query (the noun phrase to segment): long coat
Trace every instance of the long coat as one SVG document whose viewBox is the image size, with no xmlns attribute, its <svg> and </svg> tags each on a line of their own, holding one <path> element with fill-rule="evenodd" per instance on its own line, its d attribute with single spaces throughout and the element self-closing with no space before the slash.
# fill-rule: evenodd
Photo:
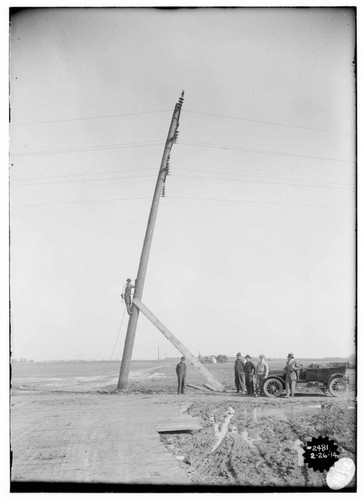
<svg viewBox="0 0 363 500">
<path fill-rule="evenodd" d="M 234 368 L 235 376 L 235 384 L 237 392 L 242 391 L 242 393 L 245 389 L 245 381 L 244 364 L 241 358 L 237 358 L 235 362 Z"/>
</svg>

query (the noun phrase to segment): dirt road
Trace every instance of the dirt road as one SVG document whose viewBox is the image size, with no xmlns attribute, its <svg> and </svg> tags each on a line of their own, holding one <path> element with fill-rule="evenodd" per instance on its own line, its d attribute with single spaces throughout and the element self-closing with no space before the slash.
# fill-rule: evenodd
<svg viewBox="0 0 363 500">
<path fill-rule="evenodd" d="M 186 409 L 185 404 L 173 396 L 163 400 L 147 395 L 115 395 L 58 393 L 59 394 L 14 394 L 12 404 L 12 448 L 13 454 L 12 481 L 80 482 L 174 484 L 185 484 L 190 482 L 186 473 L 179 467 L 178 462 L 163 446 L 156 428 L 163 420 L 193 420 L 187 415 L 181 415 L 181 411 Z"/>
<path fill-rule="evenodd" d="M 354 399 L 348 397 L 338 403 L 336 399 L 323 396 L 306 396 L 291 400 L 242 397 L 236 394 L 214 394 L 191 392 L 184 396 L 169 394 L 115 394 L 55 392 L 51 393 L 16 391 L 12 398 L 12 449 L 13 453 L 12 478 L 13 482 L 32 481 L 90 484 L 94 483 L 168 485 L 213 485 L 324 486 L 322 473 L 304 472 L 298 464 L 300 451 L 296 446 L 296 442 L 321 433 L 340 439 L 343 447 L 354 447 Z M 193 434 L 159 434 L 156 428 L 166 421 L 181 422 L 199 421 L 204 429 Z M 216 440 L 211 417 L 218 423 L 228 407 L 236 410 L 224 439 L 212 454 L 211 449 Z M 343 453 L 354 458 L 354 453 L 342 448 Z M 344 426 L 349 430 L 351 437 L 343 435 Z M 329 418 L 333 423 L 339 420 L 339 427 L 329 424 Z M 295 427 L 300 422 L 300 428 Z"/>
</svg>

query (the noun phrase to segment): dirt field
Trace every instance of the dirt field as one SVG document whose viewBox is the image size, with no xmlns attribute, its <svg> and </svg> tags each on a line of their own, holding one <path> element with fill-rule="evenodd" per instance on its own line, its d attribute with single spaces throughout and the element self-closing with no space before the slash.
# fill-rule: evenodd
<svg viewBox="0 0 363 500">
<path fill-rule="evenodd" d="M 317 436 L 329 437 L 338 445 L 339 457 L 351 457 L 355 462 L 356 423 L 355 372 L 348 370 L 351 383 L 348 394 L 341 398 L 329 397 L 317 389 L 298 389 L 295 399 L 254 398 L 233 393 L 233 363 L 207 366 L 230 392 L 222 393 L 203 392 L 187 387 L 186 395 L 176 396 L 175 360 L 132 362 L 128 392 L 115 395 L 119 366 L 119 362 L 65 363 L 18 363 L 13 366 L 11 409 L 13 466 L 12 471 L 13 486 L 34 481 L 84 484 L 89 483 L 181 485 L 189 488 L 210 487 L 228 487 L 243 491 L 247 488 L 266 488 L 275 491 L 285 488 L 326 489 L 326 472 L 315 472 L 304 463 L 302 455 L 306 442 Z M 190 422 L 200 422 L 202 429 L 193 432 L 157 433 L 158 426 L 164 422 Z M 202 385 L 203 381 L 195 369 L 188 367 L 188 383 Z M 354 478 L 348 488 L 355 488 Z"/>
</svg>

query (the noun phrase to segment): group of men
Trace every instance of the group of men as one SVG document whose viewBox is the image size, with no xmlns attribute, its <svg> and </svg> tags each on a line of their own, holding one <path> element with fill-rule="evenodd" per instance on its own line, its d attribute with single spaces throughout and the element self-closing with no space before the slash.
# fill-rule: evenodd
<svg viewBox="0 0 363 500">
<path fill-rule="evenodd" d="M 263 387 L 265 381 L 268 377 L 269 373 L 269 367 L 264 354 L 259 355 L 259 361 L 255 364 L 252 360 L 250 355 L 246 355 L 243 360 L 241 353 L 237 353 L 234 366 L 236 392 L 257 397 L 264 395 Z M 284 370 L 286 371 L 286 398 L 294 397 L 297 377 L 299 365 L 295 359 L 293 354 L 289 352 Z M 186 369 L 185 358 L 183 355 L 176 367 L 176 371 L 178 380 L 178 394 L 184 394 L 185 381 L 186 377 Z"/>
<path fill-rule="evenodd" d="M 250 355 L 246 355 L 243 360 L 241 353 L 237 353 L 234 367 L 235 377 L 235 384 L 237 393 L 259 396 L 263 394 L 263 384 L 269 373 L 269 367 L 265 359 L 265 355 L 261 354 L 257 363 L 253 363 Z"/>
<path fill-rule="evenodd" d="M 241 353 L 237 353 L 234 367 L 235 377 L 235 384 L 237 393 L 240 393 L 255 396 L 263 396 L 264 392 L 263 389 L 264 383 L 269 374 L 269 367 L 265 359 L 265 355 L 261 354 L 257 363 L 253 363 L 250 355 L 246 355 L 243 361 Z M 284 369 L 286 372 L 286 398 L 294 397 L 297 377 L 299 366 L 294 357 L 293 353 L 288 353 L 287 360 Z"/>
</svg>

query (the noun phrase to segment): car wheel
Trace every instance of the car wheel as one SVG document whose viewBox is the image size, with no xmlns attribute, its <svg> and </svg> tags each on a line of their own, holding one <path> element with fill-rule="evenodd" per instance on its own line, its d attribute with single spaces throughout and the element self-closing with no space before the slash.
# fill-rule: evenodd
<svg viewBox="0 0 363 500">
<path fill-rule="evenodd" d="M 329 383 L 328 389 L 330 394 L 335 397 L 339 397 L 344 395 L 347 391 L 348 387 L 347 383 L 345 379 L 341 377 L 334 377 Z"/>
<path fill-rule="evenodd" d="M 268 397 L 277 397 L 281 395 L 283 390 L 283 385 L 281 381 L 279 379 L 275 378 L 270 378 L 265 381 L 265 382 L 263 386 L 263 390 L 264 394 Z"/>
</svg>

